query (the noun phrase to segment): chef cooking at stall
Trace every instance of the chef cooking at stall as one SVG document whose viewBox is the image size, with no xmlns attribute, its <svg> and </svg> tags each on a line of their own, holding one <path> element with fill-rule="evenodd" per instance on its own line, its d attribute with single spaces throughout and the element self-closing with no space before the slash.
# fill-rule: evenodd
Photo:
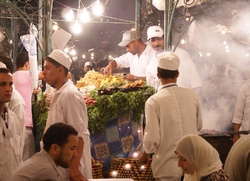
<svg viewBox="0 0 250 181">
<path fill-rule="evenodd" d="M 130 81 L 142 80 L 146 80 L 146 69 L 149 63 L 152 58 L 154 49 L 153 51 L 152 47 L 148 44 L 145 44 L 141 39 L 141 37 L 137 31 L 133 30 L 130 30 L 123 33 L 123 37 L 121 42 L 118 45 L 122 47 L 126 47 L 127 53 L 120 56 L 111 60 L 109 64 L 105 67 L 104 72 L 104 74 L 112 74 L 112 71 L 117 68 L 130 68 L 130 73 L 125 75 L 125 78 Z"/>
<path fill-rule="evenodd" d="M 157 76 L 157 55 L 163 52 L 164 50 L 164 33 L 163 29 L 159 26 L 152 26 L 148 28 L 147 33 L 147 39 L 152 47 L 155 51 L 154 52 L 153 60 L 151 60 L 149 65 L 147 68 L 146 72 L 147 84 L 153 87 L 157 90 L 161 87 L 160 81 Z M 177 80 L 177 85 L 181 87 L 190 88 L 194 89 L 197 93 L 199 92 L 199 88 L 203 87 L 202 86 L 201 78 L 200 77 L 193 62 L 190 57 L 187 51 L 178 47 L 177 47 L 175 52 L 180 59 L 180 65 L 179 70 L 180 74 Z"/>
</svg>

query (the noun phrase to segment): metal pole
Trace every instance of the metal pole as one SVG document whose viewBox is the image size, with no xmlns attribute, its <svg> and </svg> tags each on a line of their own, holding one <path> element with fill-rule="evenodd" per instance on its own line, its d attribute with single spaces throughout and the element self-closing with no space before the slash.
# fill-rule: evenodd
<svg viewBox="0 0 250 181">
<path fill-rule="evenodd" d="M 16 60 L 18 52 L 18 42 L 16 36 L 17 38 L 16 34 L 17 30 L 17 18 L 16 13 L 17 12 L 13 11 L 12 16 L 13 17 L 11 21 L 11 29 L 12 45 L 12 56 L 14 65 L 16 64 Z M 15 6 L 16 7 L 17 5 L 15 0 L 13 2 L 14 7 Z"/>
<path fill-rule="evenodd" d="M 44 53 L 45 57 L 47 57 L 49 53 L 50 53 L 52 48 L 51 47 L 51 22 L 52 12 L 53 4 L 53 0 L 48 0 L 44 1 L 45 3 L 45 36 L 44 49 Z"/>
<path fill-rule="evenodd" d="M 43 9 L 44 11 L 43 4 L 43 0 L 39 0 L 39 12 L 38 12 L 39 14 L 38 19 L 39 17 L 38 22 L 38 38 L 39 42 L 42 42 L 43 36 L 43 28 L 42 30 L 43 24 L 43 18 L 42 20 L 43 14 Z M 42 47 L 42 50 L 40 47 L 37 52 L 38 54 L 38 65 L 41 64 L 39 65 L 43 64 L 43 48 L 45 47 Z"/>
<path fill-rule="evenodd" d="M 140 10 L 140 2 L 139 1 L 141 0 L 135 0 L 135 28 L 137 32 L 141 34 L 140 19 L 141 19 Z"/>
<path fill-rule="evenodd" d="M 164 20 L 164 50 L 167 51 L 171 50 L 171 27 L 168 25 L 170 25 L 171 9 L 171 2 L 173 1 L 169 0 L 166 0 L 165 3 Z"/>
</svg>

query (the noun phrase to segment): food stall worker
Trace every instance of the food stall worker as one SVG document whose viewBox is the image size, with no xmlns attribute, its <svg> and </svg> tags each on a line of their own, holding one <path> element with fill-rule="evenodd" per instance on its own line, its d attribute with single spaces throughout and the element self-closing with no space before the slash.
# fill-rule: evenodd
<svg viewBox="0 0 250 181">
<path fill-rule="evenodd" d="M 183 172 L 177 165 L 177 160 L 174 151 L 177 141 L 187 134 L 198 134 L 198 132 L 202 127 L 202 121 L 201 108 L 199 102 L 198 95 L 191 89 L 180 87 L 176 85 L 176 80 L 179 74 L 178 69 L 181 62 L 174 52 L 163 52 L 158 57 L 158 67 L 157 65 L 158 76 L 163 86 L 162 89 L 146 100 L 145 107 L 146 124 L 144 133 L 143 144 L 144 153 L 140 156 L 139 161 L 141 163 L 145 162 L 146 154 L 154 154 L 152 160 L 152 170 L 154 178 L 159 181 L 176 181 L 180 179 Z"/>
<path fill-rule="evenodd" d="M 147 68 L 146 73 L 147 84 L 153 87 L 157 90 L 159 89 L 161 85 L 159 80 L 157 76 L 157 54 L 158 54 L 164 51 L 164 34 L 163 29 L 159 26 L 152 26 L 148 28 L 147 33 L 147 39 L 154 50 L 154 57 Z M 175 52 L 176 54 L 180 59 L 180 65 L 179 70 L 180 74 L 177 80 L 177 85 L 181 87 L 191 88 L 199 92 L 199 88 L 203 87 L 202 86 L 201 78 L 200 77 L 193 62 L 190 57 L 187 51 L 178 47 L 177 48 Z"/>
<path fill-rule="evenodd" d="M 81 94 L 77 89 L 71 80 L 68 79 L 68 71 L 70 67 L 72 61 L 70 57 L 65 53 L 61 50 L 53 50 L 49 56 L 45 59 L 44 64 L 44 71 L 43 69 L 44 80 L 50 85 L 55 87 L 52 97 L 48 114 L 48 118 L 46 123 L 45 132 L 49 127 L 49 126 L 57 122 L 62 122 L 73 126 L 78 132 L 79 138 L 77 154 L 78 152 L 78 156 L 73 161 L 69 169 L 65 170 L 64 171 L 62 167 L 62 171 L 65 175 L 69 174 L 70 180 L 77 180 L 77 179 L 85 181 L 92 178 L 91 154 L 90 149 L 90 134 L 88 128 L 88 124 L 87 109 L 84 101 Z"/>
<path fill-rule="evenodd" d="M 85 75 L 88 71 L 92 70 L 93 66 L 93 64 L 91 62 L 87 61 L 88 62 L 85 62 L 84 67 L 84 71 Z"/>
<path fill-rule="evenodd" d="M 10 70 L 6 68 L 0 68 L 0 114 L 1 112 L 0 120 L 0 155 L 0 181 L 8 181 L 10 177 L 22 161 L 22 156 L 23 144 L 22 139 L 24 136 L 23 128 L 21 127 L 21 123 L 15 113 L 8 108 L 7 103 L 11 100 L 11 96 L 13 89 L 13 79 Z"/>
<path fill-rule="evenodd" d="M 237 131 L 250 130 L 250 111 L 249 113 L 250 105 L 250 80 L 248 80 L 241 86 L 237 97 L 237 101 L 235 107 L 233 119 L 232 121 L 233 125 L 234 131 Z M 233 139 L 234 144 L 240 137 L 241 136 L 243 136 L 244 135 L 234 134 Z"/>
<path fill-rule="evenodd" d="M 119 57 L 112 60 L 111 61 L 104 69 L 104 74 L 112 74 L 112 70 L 116 69 L 117 68 L 130 68 L 130 73 L 125 76 L 126 79 L 130 81 L 135 81 L 140 79 L 142 80 L 146 80 L 146 69 L 150 61 L 154 51 L 150 45 L 148 43 L 147 45 L 143 42 L 142 41 L 140 36 L 137 31 L 132 30 L 130 30 L 123 33 L 123 37 L 122 40 L 118 45 L 122 47 L 126 47 L 127 53 L 122 55 Z"/>
</svg>

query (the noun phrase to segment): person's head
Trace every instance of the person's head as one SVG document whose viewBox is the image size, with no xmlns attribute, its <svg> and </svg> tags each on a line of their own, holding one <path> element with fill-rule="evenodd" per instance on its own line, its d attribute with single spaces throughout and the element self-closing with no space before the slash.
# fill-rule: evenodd
<svg viewBox="0 0 250 181">
<path fill-rule="evenodd" d="M 141 38 L 138 32 L 134 30 L 130 30 L 125 32 L 124 31 L 122 41 L 118 44 L 119 46 L 126 47 L 126 50 L 132 54 L 134 55 L 138 53 L 139 49 L 139 45 L 141 44 Z"/>
<path fill-rule="evenodd" d="M 24 53 L 19 54 L 16 60 L 16 67 L 17 69 L 22 68 L 26 70 L 29 70 L 30 66 L 29 68 L 29 57 L 27 52 L 22 52 Z"/>
<path fill-rule="evenodd" d="M 5 56 L 2 56 L 1 54 L 0 58 L 0 62 L 1 62 L 6 65 L 6 66 L 11 72 L 12 74 L 14 71 L 14 65 L 11 59 Z"/>
<path fill-rule="evenodd" d="M 53 50 L 51 54 L 45 59 L 44 64 L 44 71 L 43 69 L 44 80 L 50 85 L 57 87 L 58 84 L 61 83 L 62 79 L 64 81 L 68 80 L 68 72 L 72 61 L 68 54 L 67 54 L 61 50 Z"/>
<path fill-rule="evenodd" d="M 156 52 L 162 52 L 164 49 L 164 33 L 163 29 L 159 26 L 150 26 L 147 30 L 147 39 L 152 47 Z"/>
<path fill-rule="evenodd" d="M 84 72 L 86 73 L 91 70 L 92 70 L 93 64 L 91 62 L 87 61 L 86 63 L 85 61 L 84 68 Z"/>
<path fill-rule="evenodd" d="M 178 141 L 176 146 L 175 153 L 178 159 L 178 166 L 182 168 L 182 169 L 185 173 L 186 174 L 190 176 L 191 175 L 198 178 L 209 175 L 209 174 L 219 170 L 222 168 L 222 163 L 221 163 L 219 155 L 215 148 L 211 145 L 203 138 L 198 135 L 194 134 L 190 134 L 183 137 Z"/>
<path fill-rule="evenodd" d="M 177 79 L 177 78 L 179 74 L 178 70 L 180 63 L 180 61 L 177 55 L 173 52 L 164 52 L 162 53 L 157 55 L 158 62 L 157 69 L 157 75 L 159 79 Z"/>
<path fill-rule="evenodd" d="M 64 168 L 68 168 L 70 165 L 72 161 L 77 155 L 78 136 L 78 132 L 71 126 L 63 123 L 55 123 L 48 128 L 43 137 L 43 145 L 44 150 L 48 152 L 48 153 L 52 158 L 55 162 L 58 165 Z"/>
<path fill-rule="evenodd" d="M 6 103 L 10 101 L 11 97 L 11 96 L 13 89 L 12 84 L 13 86 L 13 80 L 10 70 L 6 68 L 3 67 L 5 66 L 1 66 L 0 69 L 0 106 L 2 106 Z"/>
</svg>

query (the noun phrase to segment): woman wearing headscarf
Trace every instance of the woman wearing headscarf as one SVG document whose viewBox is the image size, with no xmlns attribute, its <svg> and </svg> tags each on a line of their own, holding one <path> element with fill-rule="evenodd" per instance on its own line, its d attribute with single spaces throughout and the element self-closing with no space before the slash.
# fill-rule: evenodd
<svg viewBox="0 0 250 181">
<path fill-rule="evenodd" d="M 226 159 L 224 168 L 226 173 L 229 175 L 231 180 L 234 181 L 250 181 L 250 135 L 246 135 L 248 136 L 243 136 L 234 143 L 228 154 L 227 159 Z"/>
<path fill-rule="evenodd" d="M 190 134 L 180 139 L 177 144 L 175 151 L 178 159 L 178 166 L 185 172 L 184 177 L 184 181 L 230 181 L 229 177 L 227 176 L 222 168 L 222 163 L 219 157 L 218 151 L 204 139 L 198 135 Z"/>
</svg>

